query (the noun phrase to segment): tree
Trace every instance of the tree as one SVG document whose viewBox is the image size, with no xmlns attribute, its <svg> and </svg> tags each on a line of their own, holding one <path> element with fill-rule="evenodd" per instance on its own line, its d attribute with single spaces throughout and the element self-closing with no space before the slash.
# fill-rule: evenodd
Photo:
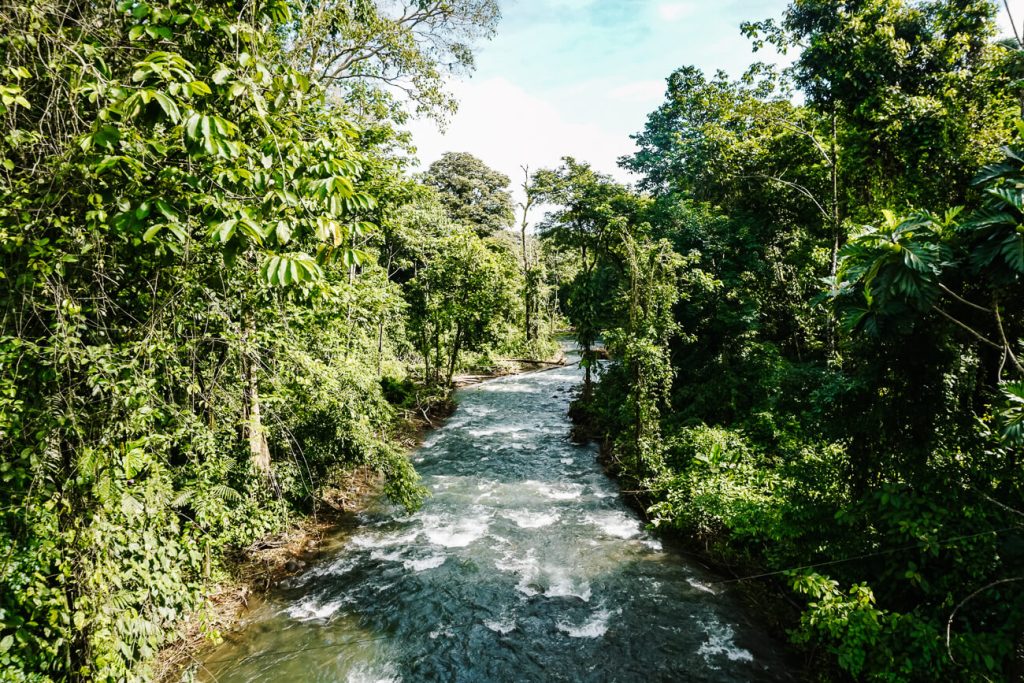
<svg viewBox="0 0 1024 683">
<path fill-rule="evenodd" d="M 456 102 L 444 89 L 444 81 L 450 74 L 469 71 L 475 66 L 471 46 L 474 41 L 492 36 L 500 16 L 497 0 L 428 0 L 393 2 L 382 0 L 329 0 L 325 2 L 301 2 L 297 19 L 287 44 L 292 65 L 359 101 L 370 102 L 382 95 L 387 102 L 395 92 L 407 98 L 419 112 L 442 120 L 456 109 Z M 405 116 L 392 111 L 401 120 Z"/>
<path fill-rule="evenodd" d="M 510 227 L 514 219 L 513 203 L 509 189 L 510 181 L 508 177 L 492 169 L 471 154 L 448 152 L 432 164 L 424 174 L 422 180 L 424 184 L 435 189 L 451 220 L 474 230 L 478 236 L 484 237 Z"/>
<path fill-rule="evenodd" d="M 424 377 L 430 382 L 442 387 L 449 387 L 459 363 L 460 354 L 465 351 L 478 351 L 500 340 L 503 327 L 512 320 L 515 311 L 516 267 L 511 252 L 493 248 L 467 228 L 457 228 L 430 246 L 426 262 L 409 285 L 409 326 L 424 364 Z"/>
<path fill-rule="evenodd" d="M 524 284 L 523 290 L 524 318 L 524 338 L 528 344 L 537 337 L 537 328 L 539 311 L 538 307 L 540 291 L 541 275 L 539 263 L 532 264 L 528 246 L 529 213 L 537 203 L 538 193 L 532 182 L 528 166 L 522 166 L 524 178 L 521 186 L 524 196 L 524 201 L 517 206 L 521 210 L 520 231 L 520 242 Z"/>
<path fill-rule="evenodd" d="M 993 44 L 995 5 L 987 1 L 930 0 L 922 3 L 903 0 L 871 0 L 867 2 L 816 1 L 792 3 L 781 20 L 744 24 L 744 31 L 754 39 L 756 48 L 769 41 L 782 50 L 801 49 L 791 71 L 795 84 L 806 93 L 809 105 L 826 118 L 837 118 L 842 173 L 863 221 L 896 198 L 941 210 L 963 203 L 973 170 L 990 161 L 1000 141 L 1008 136 L 1016 95 L 1000 70 L 1005 51 Z"/>
<path fill-rule="evenodd" d="M 553 170 L 543 168 L 534 174 L 532 184 L 538 202 L 555 205 L 555 209 L 546 215 L 539 228 L 542 239 L 559 249 L 578 250 L 580 268 L 571 285 L 567 309 L 578 341 L 582 347 L 582 363 L 585 369 L 585 385 L 589 388 L 596 359 L 593 348 L 601 333 L 601 315 L 607 283 L 604 278 L 610 273 L 600 271 L 608 251 L 617 241 L 623 224 L 636 218 L 641 200 L 606 175 L 595 171 L 587 164 L 566 156 L 561 166 Z"/>
<path fill-rule="evenodd" d="M 314 506 L 323 470 L 364 464 L 387 477 L 389 490 L 404 504 L 415 503 L 415 474 L 387 439 L 395 418 L 373 369 L 391 342 L 359 338 L 360 318 L 401 317 L 394 289 L 374 297 L 380 275 L 359 279 L 374 255 L 362 251 L 376 203 L 365 187 L 373 168 L 358 132 L 322 87 L 281 60 L 282 46 L 293 19 L 289 2 L 236 4 L 199 1 L 93 3 L 69 1 L 7 3 L 0 11 L 0 126 L 0 279 L 0 431 L 6 502 L 0 514 L 0 542 L 6 550 L 0 568 L 0 678 L 74 680 L 150 678 L 145 665 L 201 600 L 220 560 L 284 524 L 290 511 Z M 331 389 L 314 396 L 312 378 Z"/>
</svg>

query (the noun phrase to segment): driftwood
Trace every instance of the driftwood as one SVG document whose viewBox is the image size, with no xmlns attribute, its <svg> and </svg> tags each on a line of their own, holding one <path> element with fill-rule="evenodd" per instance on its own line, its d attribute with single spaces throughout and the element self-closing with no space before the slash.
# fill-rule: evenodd
<svg viewBox="0 0 1024 683">
<path fill-rule="evenodd" d="M 565 361 L 549 361 L 533 359 L 508 358 L 506 359 L 501 359 L 502 361 L 545 365 L 560 366 L 565 365 Z"/>
</svg>

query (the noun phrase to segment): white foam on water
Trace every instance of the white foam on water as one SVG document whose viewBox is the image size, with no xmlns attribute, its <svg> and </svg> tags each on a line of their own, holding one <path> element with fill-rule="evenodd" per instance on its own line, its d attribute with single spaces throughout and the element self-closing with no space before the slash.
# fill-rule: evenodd
<svg viewBox="0 0 1024 683">
<path fill-rule="evenodd" d="M 298 621 L 322 621 L 331 617 L 345 604 L 345 600 L 341 599 L 322 603 L 313 597 L 309 597 L 291 606 L 284 611 L 290 617 Z"/>
<path fill-rule="evenodd" d="M 448 637 L 454 636 L 450 628 L 446 627 L 444 628 L 440 628 L 430 632 L 428 635 L 431 640 L 436 639 L 441 636 Z"/>
<path fill-rule="evenodd" d="M 542 495 L 552 500 L 562 501 L 575 500 L 581 498 L 584 490 L 584 485 L 573 483 L 551 484 L 544 483 L 531 480 L 525 483 L 538 491 Z"/>
<path fill-rule="evenodd" d="M 503 517 L 512 521 L 521 528 L 531 529 L 549 526 L 558 520 L 561 515 L 556 511 L 551 510 L 542 512 L 516 511 L 506 511 L 501 513 Z"/>
<path fill-rule="evenodd" d="M 439 491 L 447 490 L 457 483 L 458 479 L 457 477 L 442 475 L 436 475 L 431 478 L 429 486 L 432 490 Z"/>
<path fill-rule="evenodd" d="M 576 638 L 598 638 L 602 636 L 607 632 L 610 619 L 613 613 L 605 609 L 601 609 L 594 613 L 589 620 L 582 625 L 578 626 L 562 622 L 557 622 L 557 628 L 571 637 Z M 620 612 L 616 610 L 616 614 Z"/>
<path fill-rule="evenodd" d="M 694 588 L 701 591 L 706 592 L 713 595 L 717 594 L 713 587 L 697 580 L 692 578 L 687 578 L 687 583 Z"/>
<path fill-rule="evenodd" d="M 566 465 L 571 465 L 575 463 L 575 459 L 573 458 L 561 458 L 560 460 L 561 464 Z"/>
<path fill-rule="evenodd" d="M 518 383 L 510 382 L 493 381 L 482 384 L 479 390 L 490 393 L 519 393 L 530 394 L 539 393 L 543 387 L 532 387 Z"/>
<path fill-rule="evenodd" d="M 496 408 L 493 408 L 485 404 L 476 404 L 468 403 L 459 407 L 460 411 L 468 415 L 476 417 L 484 417 L 492 415 L 496 412 Z"/>
<path fill-rule="evenodd" d="M 407 560 L 403 563 L 405 567 L 414 571 L 419 572 L 440 567 L 446 561 L 446 557 L 438 555 L 415 560 Z"/>
<path fill-rule="evenodd" d="M 392 665 L 388 665 L 381 671 L 374 671 L 370 666 L 360 664 L 350 670 L 346 679 L 347 683 L 400 683 L 401 679 Z"/>
<path fill-rule="evenodd" d="M 381 550 L 373 550 L 370 555 L 372 560 L 396 562 L 403 559 L 403 555 L 402 551 L 385 552 Z"/>
<path fill-rule="evenodd" d="M 420 447 L 422 449 L 429 448 L 435 445 L 441 438 L 443 434 L 442 430 L 435 431 L 423 441 Z"/>
<path fill-rule="evenodd" d="M 659 552 L 663 550 L 663 545 L 661 541 L 657 539 L 646 539 L 642 541 L 643 545 L 654 551 L 658 551 Z"/>
<path fill-rule="evenodd" d="M 587 514 L 584 518 L 585 521 L 596 526 L 606 535 L 622 539 L 629 539 L 640 535 L 642 531 L 639 521 L 622 511 L 610 511 L 604 512 Z"/>
<path fill-rule="evenodd" d="M 507 425 L 503 424 L 497 424 L 497 425 L 466 430 L 468 434 L 474 437 L 482 437 L 498 435 L 510 435 L 525 431 L 528 427 L 527 425 L 511 424 Z"/>
<path fill-rule="evenodd" d="M 498 534 L 490 534 L 488 537 L 499 545 L 507 545 L 511 543 L 510 540 Z"/>
<path fill-rule="evenodd" d="M 580 599 L 585 602 L 589 602 L 592 595 L 592 590 L 590 585 L 587 581 L 576 582 L 570 577 L 564 573 L 560 572 L 555 572 L 548 587 L 544 592 L 545 597 L 575 597 Z"/>
<path fill-rule="evenodd" d="M 489 525 L 486 519 L 463 518 L 452 521 L 447 521 L 436 515 L 423 515 L 424 532 L 431 544 L 451 548 L 466 547 L 484 536 L 488 530 Z"/>
<path fill-rule="evenodd" d="M 504 620 L 485 620 L 484 625 L 489 629 L 500 634 L 504 635 L 516 629 L 517 625 L 514 619 L 506 619 Z"/>
<path fill-rule="evenodd" d="M 515 574 L 521 577 L 516 587 L 519 592 L 529 597 L 535 595 L 539 592 L 533 585 L 539 574 L 539 567 L 534 548 L 529 548 L 525 555 L 518 554 L 513 550 L 505 554 L 502 559 L 495 561 L 495 566 L 498 570 Z"/>
<path fill-rule="evenodd" d="M 314 578 L 325 576 L 336 576 L 344 574 L 353 569 L 359 562 L 358 558 L 350 556 L 342 556 L 330 563 L 322 566 L 315 567 L 303 574 L 297 577 L 293 581 L 293 585 L 303 585 Z"/>
<path fill-rule="evenodd" d="M 409 544 L 415 540 L 419 534 L 419 530 L 414 529 L 401 534 L 392 534 L 368 531 L 354 536 L 349 540 L 350 544 L 357 547 L 367 549 L 372 549 L 385 548 Z"/>
<path fill-rule="evenodd" d="M 754 660 L 753 655 L 747 650 L 737 647 L 734 642 L 735 633 L 729 625 L 720 623 L 712 618 L 708 621 L 698 620 L 698 624 L 705 630 L 708 640 L 699 647 L 698 653 L 708 662 L 713 657 L 725 656 L 731 661 L 743 661 L 750 662 Z"/>
</svg>

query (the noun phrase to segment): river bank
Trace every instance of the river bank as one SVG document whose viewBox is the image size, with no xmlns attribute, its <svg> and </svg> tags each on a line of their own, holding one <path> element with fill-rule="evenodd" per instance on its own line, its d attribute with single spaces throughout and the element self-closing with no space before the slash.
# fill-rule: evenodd
<svg viewBox="0 0 1024 683">
<path fill-rule="evenodd" d="M 358 515 L 382 495 L 384 479 L 368 467 L 360 467 L 342 474 L 321 492 L 311 513 L 297 518 L 284 529 L 268 536 L 235 554 L 225 568 L 229 578 L 216 584 L 207 596 L 204 608 L 189 616 L 181 625 L 179 637 L 161 650 L 154 665 L 154 680 L 165 683 L 179 680 L 185 670 L 197 666 L 199 653 L 236 628 L 247 612 L 284 581 L 304 571 L 326 553 L 336 550 L 359 524 Z M 420 411 L 408 411 L 392 438 L 410 456 L 419 448 L 430 433 L 443 425 L 457 407 L 453 394 L 444 399 L 431 402 Z M 456 376 L 452 382 L 457 389 L 508 376 L 533 373 L 566 364 L 566 356 L 561 350 L 546 360 L 516 359 Z"/>
<path fill-rule="evenodd" d="M 645 530 L 643 523 L 621 500 L 616 484 L 601 471 L 595 448 L 571 443 L 566 411 L 583 371 L 573 365 L 551 371 L 510 377 L 463 389 L 458 410 L 413 456 L 431 496 L 415 514 L 384 504 L 360 514 L 361 525 L 348 541 L 283 586 L 247 615 L 244 629 L 229 634 L 223 645 L 205 655 L 200 679 L 221 681 L 444 680 L 645 680 L 791 680 L 775 654 L 779 649 L 772 636 L 736 603 L 731 590 L 712 587 L 713 576 L 687 561 Z"/>
<path fill-rule="evenodd" d="M 752 563 L 738 563 L 718 552 L 706 538 L 703 542 L 692 535 L 668 526 L 658 526 L 656 531 L 659 538 L 673 546 L 675 550 L 719 577 L 713 584 L 733 586 L 745 604 L 762 616 L 763 621 L 775 632 L 786 633 L 798 625 L 801 612 L 800 606 L 794 603 L 786 586 L 780 583 L 777 576 L 761 576 L 768 569 Z M 655 523 L 648 510 L 659 501 L 636 480 L 623 465 L 616 453 L 614 443 L 587 408 L 588 394 L 582 389 L 570 406 L 568 413 L 572 424 L 572 439 L 579 444 L 594 443 L 598 450 L 597 460 L 606 475 L 618 484 L 623 501 L 649 524 Z M 803 670 L 807 664 L 792 645 L 787 645 L 785 660 L 796 670 Z M 747 580 L 743 577 L 760 577 L 755 580 Z"/>
</svg>

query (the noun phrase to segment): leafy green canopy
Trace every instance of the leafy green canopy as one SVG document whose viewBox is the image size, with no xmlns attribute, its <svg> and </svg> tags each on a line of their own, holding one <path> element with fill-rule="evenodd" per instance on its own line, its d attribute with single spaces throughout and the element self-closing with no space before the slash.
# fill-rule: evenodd
<svg viewBox="0 0 1024 683">
<path fill-rule="evenodd" d="M 423 183 L 436 189 L 440 200 L 454 222 L 471 228 L 482 238 L 511 227 L 513 220 L 513 204 L 509 188 L 510 181 L 508 177 L 488 167 L 483 161 L 467 153 L 447 152 L 430 166 L 422 178 Z"/>
<path fill-rule="evenodd" d="M 669 77 L 665 103 L 649 116 L 634 156 L 622 160 L 649 195 L 609 201 L 617 192 L 566 168 L 553 176 L 574 176 L 551 219 L 546 248 L 575 257 L 566 287 L 568 312 L 582 343 L 603 337 L 612 360 L 572 412 L 606 442 L 607 461 L 659 525 L 675 529 L 716 563 L 789 593 L 800 614 L 784 620 L 815 678 L 889 681 L 1010 679 L 1015 671 L 1024 611 L 1020 522 L 1024 490 L 1020 467 L 1024 311 L 1021 307 L 1021 157 L 1012 122 L 1019 112 L 1019 55 L 992 41 L 995 6 L 988 2 L 872 0 L 854 2 L 792 2 L 781 23 L 761 22 L 745 29 L 756 39 L 799 50 L 794 67 L 777 74 L 757 64 L 738 82 L 683 67 Z M 795 104 L 790 88 L 802 90 L 803 103 Z M 636 278 L 631 263 L 645 264 Z"/>
<path fill-rule="evenodd" d="M 5 678 L 126 680 L 150 678 L 145 665 L 202 597 L 226 555 L 286 522 L 290 507 L 307 505 L 331 466 L 365 464 L 385 475 L 394 498 L 413 505 L 419 492 L 410 465 L 386 439 L 396 416 L 381 395 L 378 376 L 393 361 L 401 331 L 392 326 L 387 339 L 356 330 L 359 319 L 401 318 L 401 299 L 362 248 L 377 203 L 365 189 L 380 163 L 360 151 L 358 132 L 318 85 L 283 62 L 278 39 L 292 22 L 291 5 L 284 3 L 169 2 L 39 2 L 6 4 L 0 11 L 2 137 L 0 141 L 0 301 L 4 323 L 0 332 L 0 441 L 5 499 L 0 536 L 7 551 L 0 565 L 0 668 Z M 273 473 L 276 497 L 253 469 Z"/>
<path fill-rule="evenodd" d="M 387 103 L 396 95 L 410 101 L 417 113 L 430 115 L 441 121 L 456 110 L 457 102 L 445 89 L 445 79 L 453 73 L 469 72 L 474 66 L 472 42 L 493 35 L 501 11 L 496 0 L 417 0 L 413 2 L 390 0 L 329 0 L 325 2 L 300 2 L 296 21 L 288 26 L 287 48 L 290 61 L 295 68 L 315 76 L 326 85 L 343 93 L 357 104 Z M 400 121 L 405 119 L 405 112 L 389 109 Z"/>
</svg>

